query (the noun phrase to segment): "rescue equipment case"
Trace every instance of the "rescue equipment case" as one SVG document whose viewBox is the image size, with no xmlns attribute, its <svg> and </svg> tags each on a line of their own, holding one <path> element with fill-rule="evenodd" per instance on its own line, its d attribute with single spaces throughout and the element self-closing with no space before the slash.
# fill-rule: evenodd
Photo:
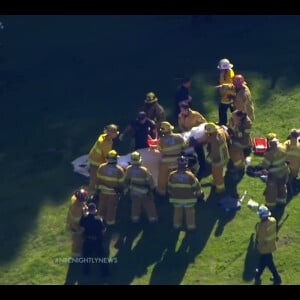
<svg viewBox="0 0 300 300">
<path fill-rule="evenodd" d="M 264 155 L 267 150 L 267 139 L 262 137 L 255 137 L 253 140 L 253 149 L 254 153 L 260 155 Z"/>
</svg>

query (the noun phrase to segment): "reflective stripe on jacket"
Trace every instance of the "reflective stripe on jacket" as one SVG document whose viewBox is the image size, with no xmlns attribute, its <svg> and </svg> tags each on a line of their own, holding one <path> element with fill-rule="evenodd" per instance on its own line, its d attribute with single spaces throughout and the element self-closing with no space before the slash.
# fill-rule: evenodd
<svg viewBox="0 0 300 300">
<path fill-rule="evenodd" d="M 168 181 L 168 192 L 170 196 L 169 201 L 170 203 L 181 204 L 193 204 L 197 202 L 197 198 L 200 191 L 201 191 L 201 187 L 199 182 L 195 175 L 191 171 L 187 170 L 183 172 L 172 171 L 169 176 Z"/>
<path fill-rule="evenodd" d="M 90 150 L 88 158 L 90 164 L 98 166 L 103 163 L 106 162 L 106 158 L 108 153 L 112 148 L 113 142 L 108 136 L 106 133 L 99 135 L 98 139 Z"/>
</svg>

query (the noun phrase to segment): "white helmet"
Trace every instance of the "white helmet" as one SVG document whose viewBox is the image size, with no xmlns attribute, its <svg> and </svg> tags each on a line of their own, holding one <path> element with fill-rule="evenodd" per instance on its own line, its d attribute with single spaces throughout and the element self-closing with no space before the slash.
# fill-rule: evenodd
<svg viewBox="0 0 300 300">
<path fill-rule="evenodd" d="M 267 207 L 263 205 L 260 205 L 258 209 L 257 214 L 258 214 L 260 218 L 266 218 L 272 215 L 271 214 L 271 213 Z"/>
<path fill-rule="evenodd" d="M 233 68 L 233 64 L 231 64 L 229 60 L 225 58 L 223 59 L 221 59 L 218 64 L 217 68 L 221 70 L 225 70 Z"/>
</svg>

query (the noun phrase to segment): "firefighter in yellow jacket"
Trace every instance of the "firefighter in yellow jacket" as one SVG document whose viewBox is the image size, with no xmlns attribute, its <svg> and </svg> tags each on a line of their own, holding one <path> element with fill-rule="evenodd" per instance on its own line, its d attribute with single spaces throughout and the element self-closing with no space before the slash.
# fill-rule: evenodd
<svg viewBox="0 0 300 300">
<path fill-rule="evenodd" d="M 131 201 L 131 218 L 132 222 L 136 223 L 140 221 L 142 209 L 144 209 L 148 217 L 149 222 L 156 222 L 158 219 L 156 208 L 155 206 L 153 193 L 154 189 L 154 183 L 152 175 L 146 167 L 142 165 L 142 160 L 141 156 L 139 152 L 135 151 L 131 155 L 130 165 L 127 167 L 125 175 L 125 183 L 128 188 Z"/>
<path fill-rule="evenodd" d="M 157 129 L 159 131 L 161 124 L 161 122 L 166 121 L 166 116 L 164 108 L 159 104 L 158 99 L 155 94 L 156 93 L 150 92 L 146 94 L 146 97 L 144 107 L 140 110 L 145 112 L 147 117 L 153 121 L 154 121 Z"/>
<path fill-rule="evenodd" d="M 178 116 L 178 125 L 181 132 L 185 132 L 191 130 L 193 126 L 194 127 L 207 122 L 207 121 L 203 115 L 199 112 L 191 109 L 188 104 L 184 103 L 179 105 L 180 109 L 180 112 Z"/>
<path fill-rule="evenodd" d="M 239 75 L 235 75 L 233 79 L 233 83 L 235 88 L 236 95 L 234 99 L 234 103 L 235 109 L 240 110 L 246 112 L 251 121 L 254 122 L 255 118 L 254 109 L 254 105 L 249 87 L 248 88 L 247 83 L 244 78 L 243 75 L 237 74 Z"/>
<path fill-rule="evenodd" d="M 125 174 L 123 168 L 117 164 L 118 154 L 114 149 L 108 152 L 107 158 L 107 162 L 100 165 L 97 171 L 97 176 L 96 185 L 99 192 L 99 197 L 98 212 L 99 216 L 105 220 L 107 225 L 114 225 L 116 222 L 116 214 L 119 200 L 120 196 L 123 191 L 124 187 Z"/>
<path fill-rule="evenodd" d="M 230 158 L 233 164 L 234 170 L 244 170 L 245 166 L 245 159 L 244 150 L 252 147 L 252 143 L 251 139 L 250 134 L 252 123 L 250 119 L 245 112 L 239 110 L 235 110 L 232 115 L 229 121 L 229 126 L 228 130 L 230 135 L 231 141 L 229 149 Z"/>
<path fill-rule="evenodd" d="M 161 153 L 162 157 L 160 163 L 158 175 L 157 193 L 162 196 L 166 195 L 168 176 L 171 171 L 177 169 L 177 158 L 180 157 L 182 152 L 187 145 L 181 135 L 177 133 L 173 133 L 174 126 L 172 126 L 169 122 L 165 121 L 161 123 L 160 130 L 162 134 L 158 145 L 158 149 Z"/>
<path fill-rule="evenodd" d="M 183 221 L 183 211 L 185 211 L 185 216 L 186 226 L 187 230 L 196 230 L 195 211 L 195 203 L 197 202 L 197 198 L 201 195 L 201 187 L 199 182 L 197 178 L 191 171 L 187 169 L 188 162 L 185 157 L 182 156 L 177 159 L 178 169 L 171 172 L 168 178 L 168 184 L 169 202 L 174 205 L 173 226 L 176 230 L 177 229 L 181 228 Z"/>
<path fill-rule="evenodd" d="M 227 114 L 228 108 L 232 113 L 233 109 L 233 100 L 235 96 L 235 92 L 232 90 L 228 90 L 220 89 L 219 92 L 220 92 L 221 100 L 219 104 L 219 125 L 227 125 Z M 220 85 L 227 84 L 233 84 L 233 79 L 235 75 L 234 71 L 233 70 L 233 66 L 228 59 L 225 58 L 220 60 L 217 67 L 220 71 L 219 79 L 219 83 Z"/>
<path fill-rule="evenodd" d="M 300 167 L 300 144 L 298 140 L 300 135 L 300 134 L 299 130 L 293 129 L 292 129 L 290 133 L 290 139 L 286 140 L 284 143 L 284 145 L 286 149 L 287 155 L 287 159 L 290 172 L 289 177 L 289 184 L 292 188 L 293 190 L 297 188 L 297 179 Z"/>
<path fill-rule="evenodd" d="M 254 122 L 255 118 L 254 109 L 254 105 L 249 87 L 248 87 L 243 75 L 239 74 L 234 76 L 233 80 L 233 84 L 222 84 L 217 87 L 221 89 L 219 90 L 230 91 L 235 92 L 234 103 L 234 105 L 235 109 L 240 110 L 246 112 L 251 121 Z"/>
<path fill-rule="evenodd" d="M 180 109 L 180 112 L 178 116 L 178 125 L 181 132 L 184 132 L 189 131 L 194 127 L 207 122 L 207 121 L 203 115 L 199 112 L 191 109 L 188 104 L 184 103 L 183 103 L 179 105 Z M 197 178 L 200 178 L 205 174 L 206 168 L 205 154 L 204 152 L 203 145 L 194 144 L 194 149 L 197 155 L 199 165 L 197 165 L 195 169 L 195 173 L 197 174 Z"/>
<path fill-rule="evenodd" d="M 262 163 L 262 167 L 267 170 L 268 174 L 266 186 L 264 193 L 265 198 L 266 202 L 266 206 L 270 209 L 274 207 L 278 204 L 285 204 L 287 196 L 287 184 L 289 173 L 287 162 L 287 154 L 284 145 L 280 144 L 277 139 L 273 139 L 269 141 L 269 148 L 265 154 Z"/>
<path fill-rule="evenodd" d="M 105 127 L 104 132 L 100 135 L 95 143 L 91 149 L 89 153 L 88 158 L 90 170 L 90 177 L 89 188 L 92 193 L 95 189 L 96 179 L 97 175 L 96 175 L 98 168 L 102 163 L 106 162 L 106 158 L 108 154 L 109 151 L 112 150 L 113 144 L 113 139 L 114 139 L 118 136 L 119 132 L 118 130 L 118 126 L 114 124 L 110 124 Z"/>
<path fill-rule="evenodd" d="M 84 230 L 80 227 L 79 222 L 81 218 L 87 211 L 87 207 L 86 203 L 88 195 L 87 189 L 83 189 L 78 190 L 72 195 L 71 199 L 71 203 L 68 211 L 66 225 L 66 230 L 71 233 L 72 243 L 72 257 L 80 257 L 82 253 L 83 238 L 82 234 Z"/>
<path fill-rule="evenodd" d="M 229 158 L 229 154 L 228 149 L 227 142 L 229 138 L 228 132 L 213 123 L 207 123 L 205 126 L 205 130 L 207 142 L 208 146 L 207 145 L 208 153 L 207 160 L 211 165 L 212 170 L 213 184 L 216 188 L 216 193 L 221 193 L 225 192 L 224 176 L 223 175 L 224 168 L 228 162 Z"/>
<path fill-rule="evenodd" d="M 276 249 L 277 227 L 277 223 L 275 218 L 271 217 L 271 213 L 266 206 L 262 205 L 258 209 L 258 214 L 261 220 L 261 222 L 257 224 L 255 228 L 256 234 L 256 246 L 258 251 L 260 255 L 258 267 L 255 273 L 255 284 L 261 284 L 261 276 L 264 271 L 265 267 L 268 267 L 272 274 L 273 278 L 274 285 L 278 285 L 281 284 L 281 278 L 274 263 L 272 254 Z"/>
</svg>

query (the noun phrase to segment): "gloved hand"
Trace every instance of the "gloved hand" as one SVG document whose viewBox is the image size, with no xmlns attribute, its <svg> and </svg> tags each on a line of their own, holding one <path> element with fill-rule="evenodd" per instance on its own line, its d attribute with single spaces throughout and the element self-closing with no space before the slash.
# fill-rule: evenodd
<svg viewBox="0 0 300 300">
<path fill-rule="evenodd" d="M 124 133 L 121 133 L 119 136 L 119 140 L 122 141 L 123 141 L 124 137 Z"/>
</svg>

